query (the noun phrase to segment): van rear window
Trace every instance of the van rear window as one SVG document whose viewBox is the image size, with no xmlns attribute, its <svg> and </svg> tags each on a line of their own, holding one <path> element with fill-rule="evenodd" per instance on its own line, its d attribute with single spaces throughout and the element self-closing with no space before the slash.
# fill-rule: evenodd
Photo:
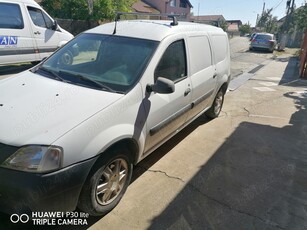
<svg viewBox="0 0 307 230">
<path fill-rule="evenodd" d="M 226 36 L 222 35 L 213 35 L 212 38 L 213 49 L 215 52 L 215 62 L 216 64 L 224 60 L 225 59 L 228 52 L 228 40 Z"/>
<path fill-rule="evenodd" d="M 6 3 L 0 3 L 0 28 L 15 29 L 22 29 L 24 28 L 24 24 L 20 8 L 18 4 Z"/>
<path fill-rule="evenodd" d="M 190 42 L 189 42 L 191 66 L 191 73 L 192 75 L 197 73 L 211 66 L 212 66 L 212 59 L 211 48 L 208 37 L 204 35 L 202 36 L 196 36 L 188 38 Z"/>
</svg>

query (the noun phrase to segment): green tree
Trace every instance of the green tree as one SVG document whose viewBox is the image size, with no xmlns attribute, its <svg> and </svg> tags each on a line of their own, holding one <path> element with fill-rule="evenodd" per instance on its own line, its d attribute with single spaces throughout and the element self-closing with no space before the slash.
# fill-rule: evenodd
<svg viewBox="0 0 307 230">
<path fill-rule="evenodd" d="M 239 29 L 241 35 L 248 34 L 250 34 L 252 31 L 250 24 L 246 23 L 246 24 L 241 25 Z"/>
<path fill-rule="evenodd" d="M 265 28 L 265 31 L 269 33 L 276 33 L 278 29 L 278 20 L 276 16 L 275 16 L 271 18 L 270 18 Z"/>
<path fill-rule="evenodd" d="M 220 22 L 219 20 L 219 27 L 221 28 L 226 32 L 228 28 L 228 25 L 226 21 L 225 20 L 221 20 Z"/>
<path fill-rule="evenodd" d="M 43 0 L 41 4 L 53 17 L 65 19 L 86 20 L 93 20 L 97 21 L 102 20 L 107 20 L 114 19 L 116 11 L 123 11 L 127 12 L 131 11 L 131 7 L 136 0 Z"/>
<path fill-rule="evenodd" d="M 302 30 L 307 29 L 307 4 L 305 4 L 305 5 L 297 9 L 294 14 L 294 21 L 295 25 L 297 25 L 299 30 Z"/>
<path fill-rule="evenodd" d="M 272 8 L 263 12 L 263 13 L 258 21 L 257 26 L 258 27 L 264 32 L 273 33 L 277 32 L 278 26 L 277 21 L 278 23 L 277 17 L 272 15 L 273 8 Z"/>
</svg>

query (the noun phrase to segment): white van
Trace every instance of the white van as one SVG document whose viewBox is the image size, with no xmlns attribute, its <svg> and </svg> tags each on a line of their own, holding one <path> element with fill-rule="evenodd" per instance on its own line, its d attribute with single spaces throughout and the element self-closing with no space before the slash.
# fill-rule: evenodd
<svg viewBox="0 0 307 230">
<path fill-rule="evenodd" d="M 28 62 L 35 62 L 39 61 L 53 53 L 57 49 L 73 38 L 74 36 L 57 25 L 56 21 L 49 16 L 34 0 L 0 0 L 0 65 L 4 65 L 13 63 Z"/>
<path fill-rule="evenodd" d="M 77 206 L 83 211 L 93 215 L 103 215 L 110 211 L 120 200 L 130 182 L 133 166 L 193 121 L 204 113 L 211 118 L 217 117 L 221 111 L 230 76 L 230 63 L 229 44 L 227 35 L 222 29 L 206 25 L 182 22 L 139 20 L 128 20 L 105 24 L 83 33 L 71 41 L 37 66 L 18 75 L 0 81 L 0 211 L 9 213 L 24 212 L 28 210 L 47 211 L 74 210 Z M 67 56 L 73 59 L 69 62 L 65 61 Z"/>
</svg>

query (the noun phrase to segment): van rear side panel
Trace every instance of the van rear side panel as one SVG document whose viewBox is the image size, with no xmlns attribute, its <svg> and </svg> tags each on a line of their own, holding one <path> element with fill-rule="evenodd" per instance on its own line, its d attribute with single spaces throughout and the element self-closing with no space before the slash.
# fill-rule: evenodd
<svg viewBox="0 0 307 230">
<path fill-rule="evenodd" d="M 212 48 L 210 42 L 209 38 L 207 34 L 200 35 L 194 35 L 189 37 L 188 39 L 190 63 L 190 73 L 191 81 L 193 89 L 192 94 L 192 99 L 194 107 L 190 112 L 189 117 L 193 117 L 198 114 L 202 111 L 209 106 L 214 90 L 216 86 L 216 78 L 213 77 L 215 73 L 215 68 L 213 64 Z"/>
<path fill-rule="evenodd" d="M 228 37 L 226 33 L 222 33 L 224 34 L 211 34 L 211 38 L 212 46 L 214 53 L 214 62 L 216 66 L 216 68 L 217 74 L 219 78 L 228 78 L 230 75 L 230 53 Z"/>
</svg>

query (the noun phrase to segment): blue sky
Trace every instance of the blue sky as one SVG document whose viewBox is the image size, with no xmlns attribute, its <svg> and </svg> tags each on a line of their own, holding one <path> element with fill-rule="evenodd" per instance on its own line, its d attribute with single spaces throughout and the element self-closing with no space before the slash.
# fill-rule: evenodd
<svg viewBox="0 0 307 230">
<path fill-rule="evenodd" d="M 274 8 L 273 15 L 278 17 L 278 19 L 282 18 L 286 13 L 286 4 L 287 0 L 230 0 L 189 0 L 193 6 L 192 10 L 195 16 L 199 15 L 223 15 L 226 20 L 240 20 L 244 23 L 249 23 L 253 26 L 255 26 L 256 18 L 257 18 L 257 14 L 261 14 L 263 7 L 264 1 L 266 5 L 266 9 Z M 294 0 L 297 7 L 301 6 L 306 0 Z"/>
</svg>

